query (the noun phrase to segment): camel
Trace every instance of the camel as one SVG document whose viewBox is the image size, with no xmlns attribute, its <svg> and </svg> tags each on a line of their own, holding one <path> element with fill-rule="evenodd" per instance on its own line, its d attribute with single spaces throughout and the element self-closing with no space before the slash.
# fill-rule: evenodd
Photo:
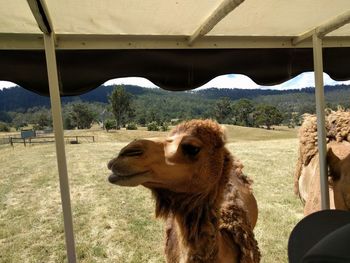
<svg viewBox="0 0 350 263">
<path fill-rule="evenodd" d="M 237 158 L 231 155 L 229 151 L 225 146 L 225 131 L 217 122 L 210 120 L 191 120 L 180 124 L 173 129 L 167 138 L 152 138 L 133 141 L 121 150 L 118 156 L 108 163 L 108 167 L 112 172 L 108 179 L 110 183 L 122 186 L 136 186 L 141 185 L 151 190 L 155 201 L 155 216 L 165 220 L 165 255 L 168 263 L 213 262 L 222 263 L 226 262 L 253 263 L 260 261 L 260 253 L 253 231 L 258 215 L 257 202 L 252 193 L 251 185 L 252 181 L 242 173 L 243 166 Z"/>
<path fill-rule="evenodd" d="M 333 209 L 350 210 L 350 112 L 342 110 L 328 112 L 326 118 L 327 144 L 328 182 L 329 182 L 330 208 Z M 321 210 L 319 164 L 319 158 L 317 146 L 317 137 L 316 116 L 312 115 L 306 115 L 299 132 L 299 154 L 294 179 L 294 191 L 300 198 L 304 205 L 304 214 L 305 216 L 317 211 Z"/>
</svg>

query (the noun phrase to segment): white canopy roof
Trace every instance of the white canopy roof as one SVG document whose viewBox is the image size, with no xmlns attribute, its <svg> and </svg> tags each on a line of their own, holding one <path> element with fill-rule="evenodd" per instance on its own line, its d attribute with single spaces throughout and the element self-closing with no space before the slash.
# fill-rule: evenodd
<svg viewBox="0 0 350 263">
<path fill-rule="evenodd" d="M 192 48 L 201 47 L 211 48 L 230 47 L 244 48 L 249 47 L 275 47 L 293 47 L 291 39 L 316 28 L 350 10 L 350 0 L 295 0 L 291 1 L 283 0 L 209 0 L 205 1 L 191 0 L 105 0 L 101 1 L 89 0 L 45 0 L 47 12 L 56 36 L 57 49 L 66 48 L 70 49 L 103 48 L 169 48 L 189 48 L 188 42 L 205 24 L 208 18 L 212 18 L 208 25 L 206 37 L 201 38 L 193 42 Z M 0 11 L 0 49 L 27 48 L 43 48 L 43 44 L 40 40 L 41 32 L 27 2 L 22 0 L 2 0 Z M 350 25 L 345 25 L 329 34 L 325 41 L 325 45 L 340 46 L 350 46 Z M 342 37 L 342 43 L 329 41 L 337 39 L 334 37 Z M 29 3 L 42 2 L 38 0 L 28 0 Z M 307 46 L 312 46 L 309 39 Z"/>
</svg>

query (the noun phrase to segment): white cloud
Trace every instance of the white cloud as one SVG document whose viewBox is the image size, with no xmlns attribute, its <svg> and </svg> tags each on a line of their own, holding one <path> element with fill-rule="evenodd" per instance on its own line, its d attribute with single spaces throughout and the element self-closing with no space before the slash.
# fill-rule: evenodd
<svg viewBox="0 0 350 263">
<path fill-rule="evenodd" d="M 12 82 L 6 81 L 0 81 L 0 90 L 4 89 L 2 88 L 7 88 L 11 87 L 16 86 L 16 84 Z"/>
<path fill-rule="evenodd" d="M 307 72 L 301 74 L 290 80 L 278 85 L 270 86 L 261 86 L 257 84 L 247 76 L 238 74 L 232 74 L 219 76 L 213 79 L 204 85 L 198 88 L 199 89 L 209 88 L 213 87 L 220 88 L 227 88 L 250 89 L 276 89 L 280 90 L 293 89 L 301 89 L 307 87 L 314 87 L 314 76 L 313 72 Z M 132 85 L 137 85 L 143 87 L 149 87 L 153 88 L 157 86 L 150 81 L 144 78 L 136 77 L 130 77 L 126 78 L 122 78 L 114 79 L 108 81 L 103 84 L 108 85 L 119 84 Z M 350 84 L 350 80 L 348 81 L 336 81 L 332 79 L 326 74 L 324 74 L 324 84 L 327 85 L 346 84 Z M 11 87 L 17 84 L 7 81 L 0 81 L 0 89 Z"/>
<path fill-rule="evenodd" d="M 221 88 L 227 88 L 250 89 L 260 89 L 258 88 L 267 89 L 285 90 L 288 89 L 300 89 L 308 87 L 315 87 L 314 80 L 314 76 L 313 72 L 307 72 L 301 74 L 290 80 L 280 84 L 271 86 L 262 86 L 257 84 L 247 76 L 237 74 L 223 75 L 215 78 L 199 88 L 200 89 L 208 88 L 212 87 Z M 350 80 L 348 81 L 336 81 L 330 78 L 329 75 L 324 73 L 324 85 L 350 84 Z"/>
<path fill-rule="evenodd" d="M 104 85 L 123 85 L 121 84 L 128 85 L 135 85 L 143 87 L 148 87 L 153 88 L 158 86 L 155 85 L 150 81 L 144 78 L 138 77 L 128 77 L 124 78 L 112 79 L 105 82 Z M 14 83 L 7 81 L 0 81 L 0 89 L 12 87 L 18 85 Z"/>
<path fill-rule="evenodd" d="M 276 89 L 286 90 L 287 89 L 299 89 L 309 87 L 315 87 L 314 74 L 313 72 L 307 72 L 301 74 L 290 80 L 279 85 L 272 86 L 271 88 Z M 350 84 L 350 81 L 336 81 L 330 78 L 328 74 L 324 73 L 323 75 L 324 81 L 324 85 L 329 85 L 346 84 Z"/>
<path fill-rule="evenodd" d="M 258 85 L 248 77 L 244 75 L 235 74 L 231 74 L 229 75 L 225 75 L 219 76 L 213 79 L 204 85 L 198 88 L 199 89 L 212 88 L 212 87 L 219 88 L 228 88 L 249 89 L 257 89 L 261 87 L 262 86 Z"/>
<path fill-rule="evenodd" d="M 106 85 L 123 85 L 121 84 L 128 85 L 135 85 L 143 87 L 148 87 L 152 88 L 157 87 L 157 86 L 147 79 L 139 77 L 126 77 L 128 78 L 123 78 L 113 79 L 108 81 L 103 84 Z"/>
</svg>

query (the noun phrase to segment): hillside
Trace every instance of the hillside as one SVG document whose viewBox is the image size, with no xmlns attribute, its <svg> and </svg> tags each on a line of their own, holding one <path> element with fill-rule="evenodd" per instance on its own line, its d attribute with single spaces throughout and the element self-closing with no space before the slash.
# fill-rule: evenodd
<svg viewBox="0 0 350 263">
<path fill-rule="evenodd" d="M 229 97 L 232 101 L 244 98 L 250 99 L 259 103 L 267 103 L 282 108 L 288 107 L 299 108 L 299 104 L 314 105 L 314 88 L 306 88 L 299 90 L 285 90 L 245 89 L 221 89 L 213 88 L 202 90 L 198 90 L 183 92 L 172 92 L 159 89 L 152 89 L 129 85 L 124 86 L 128 92 L 134 95 L 135 98 L 149 98 L 158 100 L 163 99 L 168 101 L 174 99 L 189 100 L 189 102 L 194 100 L 198 103 L 203 102 L 207 102 L 207 100 L 216 100 L 225 97 Z M 17 86 L 12 88 L 0 90 L 0 111 L 25 111 L 30 108 L 35 107 L 49 107 L 49 98 L 38 95 L 32 92 Z M 63 97 L 61 102 L 66 103 L 79 100 L 89 102 L 108 103 L 108 96 L 115 86 L 101 86 L 93 90 L 80 96 Z M 325 86 L 326 102 L 332 105 L 340 104 L 348 107 L 350 103 L 350 85 L 339 85 L 335 86 Z"/>
</svg>

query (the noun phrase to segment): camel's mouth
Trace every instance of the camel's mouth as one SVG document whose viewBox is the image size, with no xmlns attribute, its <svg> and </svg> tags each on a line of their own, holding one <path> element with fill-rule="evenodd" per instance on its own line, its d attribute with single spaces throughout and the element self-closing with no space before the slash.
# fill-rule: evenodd
<svg viewBox="0 0 350 263">
<path fill-rule="evenodd" d="M 143 172 L 139 172 L 130 174 L 124 174 L 112 173 L 108 178 L 108 180 L 110 183 L 122 186 L 136 186 L 142 184 L 145 180 L 145 175 L 150 172 L 148 171 L 141 171 Z"/>
<path fill-rule="evenodd" d="M 166 185 L 160 182 L 156 182 L 148 181 L 142 184 L 143 186 L 151 189 L 162 188 L 166 188 Z"/>
</svg>

